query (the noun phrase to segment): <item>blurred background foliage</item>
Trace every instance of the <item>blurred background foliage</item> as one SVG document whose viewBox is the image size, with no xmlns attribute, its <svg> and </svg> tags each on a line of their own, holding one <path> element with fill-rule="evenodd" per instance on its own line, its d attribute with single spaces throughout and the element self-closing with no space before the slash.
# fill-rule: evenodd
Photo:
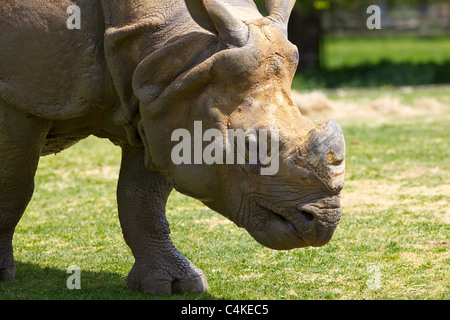
<svg viewBox="0 0 450 320">
<path fill-rule="evenodd" d="M 343 0 L 298 0 L 291 16 L 288 29 L 290 41 L 298 46 L 300 53 L 300 62 L 293 87 L 301 89 L 353 87 L 401 86 L 450 83 L 450 0 L 363 0 L 359 1 Z M 381 29 L 368 29 L 366 23 L 371 14 L 366 11 L 370 5 L 377 5 L 381 10 Z M 255 0 L 263 15 L 267 13 L 263 0 Z"/>
</svg>

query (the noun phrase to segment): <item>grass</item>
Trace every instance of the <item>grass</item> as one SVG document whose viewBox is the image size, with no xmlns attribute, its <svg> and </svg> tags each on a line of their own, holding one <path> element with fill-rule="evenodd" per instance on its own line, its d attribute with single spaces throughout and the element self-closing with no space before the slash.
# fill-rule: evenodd
<svg viewBox="0 0 450 320">
<path fill-rule="evenodd" d="M 424 63 L 435 63 L 439 64 L 444 63 L 450 60 L 450 41 L 448 37 L 422 37 L 410 35 L 410 36 L 403 35 L 401 36 L 359 37 L 327 37 L 324 45 L 325 64 L 327 68 L 333 69 L 345 67 L 352 67 L 367 64 L 376 64 L 382 61 L 389 61 L 395 63 L 403 63 L 405 62 L 413 64 Z"/>
<path fill-rule="evenodd" d="M 16 230 L 14 243 L 17 273 L 15 282 L 0 283 L 0 299 L 276 299 L 450 299 L 450 193 L 449 114 L 448 109 L 443 113 L 420 117 L 390 117 L 374 120 L 345 119 L 341 121 L 347 144 L 347 160 L 346 185 L 342 194 L 344 214 L 331 242 L 324 247 L 299 249 L 288 251 L 273 251 L 258 244 L 243 230 L 195 200 L 174 192 L 168 201 L 168 219 L 171 225 L 172 237 L 179 250 L 206 273 L 210 287 L 209 293 L 201 295 L 189 294 L 172 296 L 153 297 L 126 289 L 126 276 L 133 263 L 133 258 L 121 235 L 115 200 L 115 188 L 119 168 L 120 150 L 105 140 L 89 138 L 56 156 L 43 157 L 36 177 L 36 193 Z M 81 268 L 81 290 L 66 289 L 67 269 L 72 264 Z M 419 96 L 444 97 L 440 90 L 425 89 L 415 92 Z M 376 93 L 358 91 L 352 99 Z M 393 95 L 406 99 L 401 92 L 388 91 Z"/>
<path fill-rule="evenodd" d="M 294 80 L 294 87 L 298 89 L 356 87 L 368 87 L 414 85 L 424 85 L 450 82 L 450 37 L 425 37 L 401 35 L 391 36 L 381 35 L 377 37 L 325 37 L 323 53 L 324 57 L 323 66 L 320 70 L 309 70 L 297 74 Z"/>
</svg>

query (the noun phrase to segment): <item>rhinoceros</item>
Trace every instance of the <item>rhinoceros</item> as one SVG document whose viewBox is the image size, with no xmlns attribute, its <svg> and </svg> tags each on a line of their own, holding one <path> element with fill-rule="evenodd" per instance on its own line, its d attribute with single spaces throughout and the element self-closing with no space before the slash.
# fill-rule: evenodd
<svg viewBox="0 0 450 320">
<path fill-rule="evenodd" d="M 209 289 L 204 273 L 181 254 L 171 242 L 169 225 L 165 216 L 166 200 L 173 189 L 197 199 L 243 228 L 262 245 L 279 250 L 325 245 L 331 238 L 341 217 L 340 191 L 343 187 L 345 164 L 345 141 L 339 125 L 333 120 L 317 125 L 303 117 L 291 97 L 291 85 L 299 60 L 299 50 L 287 40 L 287 25 L 295 0 L 266 0 L 267 16 L 262 16 L 252 0 L 1 0 L 0 21 L 0 280 L 14 280 L 15 274 L 12 241 L 14 230 L 33 194 L 35 173 L 40 156 L 55 154 L 91 135 L 108 139 L 123 150 L 117 190 L 119 219 L 124 238 L 136 260 L 127 278 L 127 287 L 153 294 L 167 294 L 183 292 L 203 292 Z M 226 163 L 174 162 L 171 155 L 177 142 L 171 136 L 176 129 L 184 129 L 191 133 L 199 121 L 203 130 L 212 129 L 224 133 L 231 129 L 247 131 L 253 129 L 276 133 L 277 150 L 267 150 L 278 156 L 279 166 L 274 174 L 261 175 L 262 162 Z M 78 18 L 67 8 L 78 8 L 79 27 L 70 27 L 69 20 Z"/>
</svg>

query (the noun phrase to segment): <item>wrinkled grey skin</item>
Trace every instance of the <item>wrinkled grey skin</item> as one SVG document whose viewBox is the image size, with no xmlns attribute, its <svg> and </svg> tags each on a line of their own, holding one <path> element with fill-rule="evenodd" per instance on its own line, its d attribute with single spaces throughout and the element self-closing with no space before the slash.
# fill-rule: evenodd
<svg viewBox="0 0 450 320">
<path fill-rule="evenodd" d="M 341 216 L 339 193 L 342 188 L 344 171 L 344 139 L 339 126 L 333 121 L 317 126 L 302 116 L 290 97 L 290 86 L 298 61 L 298 50 L 286 39 L 286 26 L 294 0 L 267 0 L 266 5 L 270 16 L 262 18 L 252 1 L 244 0 L 168 0 L 47 0 L 1 0 L 0 21 L 0 280 L 12 280 L 15 276 L 12 242 L 14 230 L 32 196 L 34 185 L 33 180 L 40 156 L 57 153 L 90 135 L 106 138 L 122 148 L 122 162 L 117 190 L 119 217 L 124 236 L 136 260 L 127 280 L 128 287 L 151 293 L 204 292 L 207 288 L 206 277 L 175 248 L 169 236 L 169 226 L 165 216 L 166 201 L 173 188 L 198 199 L 245 229 L 260 243 L 275 250 L 324 245 L 330 240 Z M 204 128 L 228 129 L 276 128 L 280 137 L 280 168 L 275 176 L 261 176 L 258 165 L 174 165 L 169 156 L 175 143 L 170 140 L 171 133 L 178 128 L 192 129 L 195 120 L 202 120 Z M 81 30 L 70 30 L 66 27 L 67 7 L 76 3 L 81 9 Z"/>
</svg>

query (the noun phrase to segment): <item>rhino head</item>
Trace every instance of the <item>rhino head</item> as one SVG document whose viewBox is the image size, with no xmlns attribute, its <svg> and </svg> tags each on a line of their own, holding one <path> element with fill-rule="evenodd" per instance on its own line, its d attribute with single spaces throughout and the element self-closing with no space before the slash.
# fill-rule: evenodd
<svg viewBox="0 0 450 320">
<path fill-rule="evenodd" d="M 150 169 L 162 172 L 179 192 L 192 196 L 247 230 L 257 241 L 268 247 L 281 250 L 309 246 L 322 246 L 330 240 L 341 216 L 340 192 L 343 186 L 345 145 L 342 131 L 334 119 L 317 126 L 301 115 L 290 94 L 292 80 L 299 61 L 298 49 L 287 40 L 287 22 L 295 0 L 266 1 L 269 14 L 266 18 L 258 14 L 255 5 L 245 1 L 246 7 L 237 9 L 226 2 L 214 0 L 191 0 L 186 2 L 192 21 L 186 32 L 143 60 L 136 70 L 133 79 L 133 89 L 140 102 L 140 114 L 139 131 L 147 151 L 146 165 Z M 255 145 L 264 146 L 271 163 L 257 157 L 259 161 L 230 162 L 226 156 L 243 154 L 247 161 L 251 153 L 249 141 L 256 141 L 264 138 L 264 143 Z M 174 132 L 188 132 L 192 139 L 183 156 L 191 154 L 193 161 L 174 161 L 173 155 L 183 135 L 174 136 Z M 241 130 L 247 133 L 244 150 L 230 151 L 230 130 Z M 202 159 L 194 159 L 198 150 L 203 150 L 213 142 L 218 148 L 214 151 L 227 150 L 221 155 L 214 154 L 215 163 L 207 163 Z M 215 133 L 206 137 L 197 131 Z M 264 167 L 270 174 L 261 174 Z M 216 133 L 220 133 L 226 138 L 220 139 Z"/>
</svg>

